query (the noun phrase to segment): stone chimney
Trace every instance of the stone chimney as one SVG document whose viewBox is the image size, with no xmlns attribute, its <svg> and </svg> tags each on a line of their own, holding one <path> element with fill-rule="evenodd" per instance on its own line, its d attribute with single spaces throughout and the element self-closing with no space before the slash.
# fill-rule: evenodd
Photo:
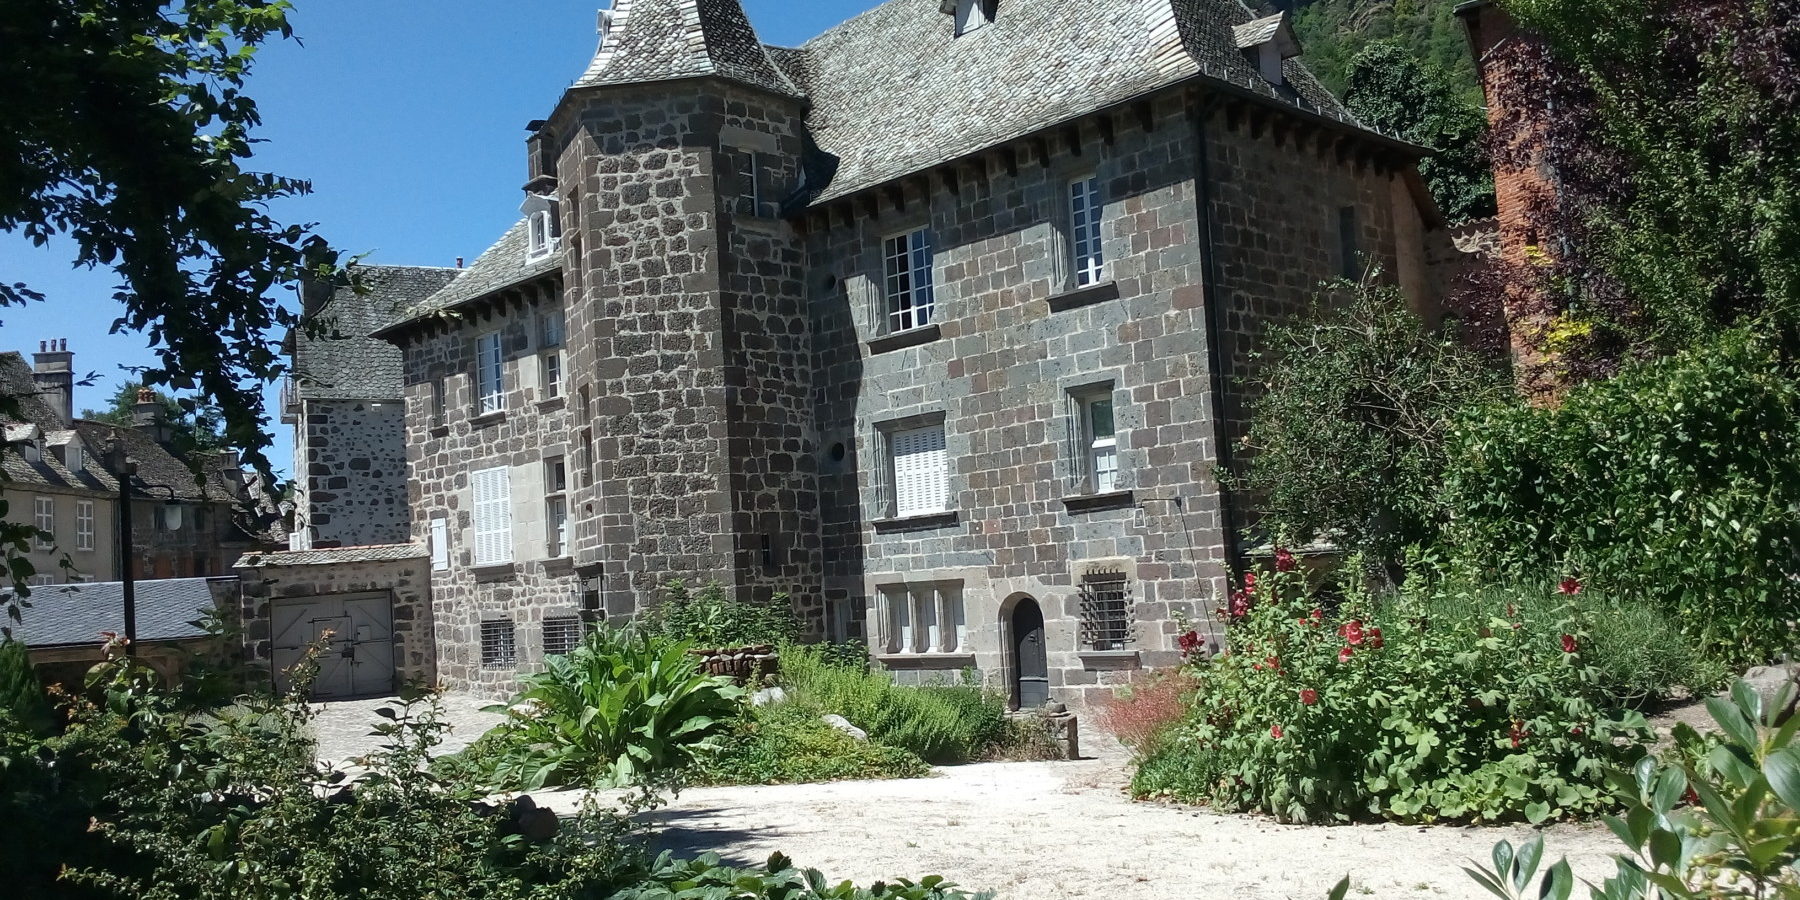
<svg viewBox="0 0 1800 900">
<path fill-rule="evenodd" d="M 65 425 L 72 420 L 72 400 L 73 380 L 72 353 L 68 350 L 66 339 L 40 340 L 40 347 L 33 357 L 33 378 L 44 401 L 57 412 Z"/>
<path fill-rule="evenodd" d="M 140 388 L 133 409 L 133 426 L 149 434 L 157 443 L 167 443 L 171 437 L 166 419 L 166 411 L 164 405 L 158 398 L 154 391 L 148 388 Z"/>
</svg>

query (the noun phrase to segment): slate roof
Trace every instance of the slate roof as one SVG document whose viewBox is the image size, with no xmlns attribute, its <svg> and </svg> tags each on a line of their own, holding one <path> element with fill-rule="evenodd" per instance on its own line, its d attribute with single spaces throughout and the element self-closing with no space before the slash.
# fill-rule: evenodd
<svg viewBox="0 0 1800 900">
<path fill-rule="evenodd" d="M 1272 40 L 1281 29 L 1286 17 L 1286 13 L 1279 13 L 1234 26 L 1233 30 L 1235 45 L 1241 49 L 1258 46 Z"/>
<path fill-rule="evenodd" d="M 330 565 L 347 563 L 393 561 L 423 558 L 430 552 L 424 544 L 402 544 L 286 551 L 248 553 L 235 564 L 237 568 L 280 567 L 311 565 Z"/>
<path fill-rule="evenodd" d="M 124 633 L 123 585 L 119 581 L 45 586 L 33 589 L 26 608 L 21 609 L 21 622 L 13 625 L 13 636 L 34 648 L 102 643 L 102 632 Z M 134 586 L 138 642 L 181 640 L 205 637 L 207 632 L 196 624 L 206 610 L 217 608 L 206 578 L 135 580 Z"/>
<path fill-rule="evenodd" d="M 339 286 L 317 310 L 308 310 L 326 328 L 319 337 L 309 337 L 301 330 L 294 334 L 295 393 L 302 399 L 400 400 L 403 396 L 403 356 L 399 349 L 370 335 L 395 321 L 409 310 L 418 306 L 456 279 L 462 270 L 439 267 L 369 265 L 355 267 L 365 292 L 359 293 L 350 286 Z"/>
<path fill-rule="evenodd" d="M 774 61 L 755 33 L 736 0 L 618 0 L 612 12 L 612 28 L 586 72 L 575 82 L 577 87 L 607 84 L 627 84 L 711 75 L 798 98 L 802 93 Z"/>
<path fill-rule="evenodd" d="M 819 149 L 835 159 L 835 169 L 808 170 L 813 187 L 806 201 L 814 203 L 853 193 L 1100 110 L 1196 76 L 1356 127 L 1354 119 L 1302 64 L 1292 58 L 1283 64 L 1290 91 L 1272 87 L 1237 45 L 1234 28 L 1257 18 L 1236 0 L 1001 0 L 994 22 L 959 38 L 937 0 L 891 0 L 820 35 L 798 49 L 805 61 L 797 65 L 812 104 L 808 128 Z"/>
<path fill-rule="evenodd" d="M 237 502 L 242 496 L 242 472 L 217 455 L 204 459 L 199 474 L 167 447 L 157 442 L 152 435 L 140 428 L 92 420 L 76 420 L 75 427 L 95 457 L 105 453 L 113 439 L 122 443 L 128 457 L 138 463 L 137 476 L 144 483 L 166 485 L 172 489 L 176 498 L 187 501 Z M 168 500 L 169 492 L 158 489 L 153 491 L 139 490 L 135 495 L 159 501 Z M 118 490 L 115 481 L 111 490 Z"/>
<path fill-rule="evenodd" d="M 67 446 L 79 434 L 41 397 L 30 366 L 19 352 L 0 353 L 0 395 L 16 398 L 25 421 L 5 421 L 5 438 L 9 441 L 32 437 L 34 427 L 46 448 L 37 461 L 30 461 L 19 446 L 0 447 L 0 467 L 9 483 L 95 492 L 117 492 L 117 483 L 104 467 L 100 456 L 105 448 L 82 435 L 81 442 L 85 444 L 81 468 L 72 470 L 65 466 L 57 452 L 50 452 L 49 448 Z"/>
<path fill-rule="evenodd" d="M 497 291 L 561 269 L 561 255 L 554 252 L 534 260 L 527 260 L 528 221 L 521 219 L 466 269 L 454 270 L 455 278 L 437 292 L 400 310 L 392 324 L 373 332 L 378 337 L 390 334 L 403 324 L 449 310 Z"/>
</svg>

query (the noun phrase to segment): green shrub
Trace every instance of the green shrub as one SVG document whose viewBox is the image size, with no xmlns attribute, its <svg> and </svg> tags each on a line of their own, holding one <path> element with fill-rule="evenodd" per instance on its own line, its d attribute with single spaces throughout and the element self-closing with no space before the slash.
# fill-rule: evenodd
<svg viewBox="0 0 1800 900">
<path fill-rule="evenodd" d="M 797 638 L 799 627 L 786 594 L 776 594 L 767 604 L 740 600 L 717 582 L 709 582 L 696 592 L 679 578 L 666 583 L 663 603 L 646 612 L 641 619 L 643 626 L 670 639 L 691 642 L 695 647 L 708 648 L 778 645 Z"/>
<path fill-rule="evenodd" d="M 1650 735 L 1640 714 L 1611 712 L 1584 649 L 1592 634 L 1571 608 L 1551 618 L 1531 618 L 1520 611 L 1433 602 L 1422 595 L 1435 588 L 1421 579 L 1410 582 L 1407 591 L 1380 604 L 1353 586 L 1334 616 L 1328 618 L 1297 572 L 1269 574 L 1249 587 L 1228 653 L 1192 664 L 1197 683 L 1193 716 L 1166 736 L 1134 774 L 1135 794 L 1208 802 L 1225 809 L 1263 811 L 1290 822 L 1385 818 L 1409 821 L 1527 819 L 1533 822 L 1598 812 L 1613 803 L 1604 776 L 1638 759 Z"/>
<path fill-rule="evenodd" d="M 535 711 L 514 714 L 500 726 L 504 750 L 496 755 L 494 783 L 525 790 L 560 784 L 615 786 L 635 783 L 647 776 L 679 769 L 714 749 L 737 713 L 743 692 L 728 679 L 701 675 L 690 645 L 632 627 L 617 629 L 597 628 L 570 654 L 545 657 L 545 672 L 525 677 L 525 689 L 512 703 Z"/>
<path fill-rule="evenodd" d="M 1618 597 L 1645 596 L 1706 647 L 1743 664 L 1785 649 L 1792 637 L 1789 622 L 1800 615 L 1800 385 L 1764 340 L 1742 332 L 1726 334 L 1711 345 L 1665 359 L 1632 365 L 1614 379 L 1573 388 L 1558 409 L 1491 407 L 1464 416 L 1453 431 L 1444 499 L 1458 514 L 1451 533 L 1455 554 L 1467 568 L 1493 574 L 1532 577 L 1545 570 L 1578 573 L 1584 583 Z"/>
<path fill-rule="evenodd" d="M 727 868 L 714 853 L 689 860 L 679 860 L 666 853 L 655 864 L 640 886 L 616 893 L 610 900 L 675 900 L 681 898 L 732 900 L 992 900 L 992 893 L 971 895 L 956 889 L 955 885 L 933 875 L 916 882 L 906 879 L 877 883 L 869 889 L 859 889 L 847 882 L 831 885 L 817 869 L 796 870 L 790 860 L 777 852 L 761 871 Z"/>
<path fill-rule="evenodd" d="M 972 685 L 942 685 L 911 687 L 895 685 L 886 673 L 865 671 L 828 662 L 820 649 L 793 645 L 782 650 L 782 678 L 795 698 L 842 716 L 880 743 L 907 750 L 933 764 L 956 764 L 982 758 L 1007 737 L 1006 703 L 997 695 Z"/>
<path fill-rule="evenodd" d="M 10 714 L 14 722 L 33 734 L 41 736 L 50 734 L 56 726 L 56 718 L 48 696 L 30 663 L 27 650 L 23 643 L 9 638 L 0 638 L 0 710 Z"/>
<path fill-rule="evenodd" d="M 790 701 L 756 708 L 739 722 L 736 731 L 721 742 L 720 752 L 699 762 L 694 780 L 710 784 L 768 784 L 807 783 L 843 780 L 923 777 L 930 769 L 918 756 L 906 750 L 871 741 L 860 741 L 822 721 L 820 709 L 808 703 Z"/>
</svg>

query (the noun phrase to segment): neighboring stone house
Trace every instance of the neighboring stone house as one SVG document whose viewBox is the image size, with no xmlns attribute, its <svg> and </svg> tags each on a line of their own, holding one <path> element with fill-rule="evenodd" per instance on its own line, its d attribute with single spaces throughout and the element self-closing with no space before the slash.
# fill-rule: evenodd
<svg viewBox="0 0 1800 900">
<path fill-rule="evenodd" d="M 36 573 L 26 579 L 33 587 L 118 578 L 116 499 L 118 483 L 103 464 L 104 447 L 93 444 L 71 419 L 72 373 L 67 345 L 44 343 L 35 357 L 36 369 L 18 352 L 0 352 L 0 396 L 17 405 L 16 413 L 5 414 L 5 446 L 0 448 L 0 464 L 5 468 L 0 497 L 7 501 L 7 521 L 32 525 L 51 537 L 31 541 L 26 556 Z"/>
<path fill-rule="evenodd" d="M 911 683 L 977 671 L 1022 704 L 1087 702 L 1142 668 L 1172 663 L 1184 627 L 1212 633 L 1246 516 L 1217 482 L 1245 428 L 1255 350 L 1267 325 L 1305 310 L 1322 280 L 1377 271 L 1434 317 L 1447 234 L 1414 168 L 1420 149 L 1361 127 L 1305 70 L 1285 14 L 1261 18 L 1224 0 L 892 0 L 794 49 L 762 45 L 735 0 L 618 0 L 589 68 L 530 131 L 523 218 L 464 271 L 390 269 L 365 302 L 393 316 L 372 335 L 394 345 L 403 387 L 410 537 L 431 572 L 427 598 L 439 682 L 497 695 L 600 617 L 621 618 L 655 602 L 668 579 L 717 580 L 739 596 L 768 603 L 785 594 L 814 638 L 866 638 L 877 662 Z M 394 490 L 392 481 L 319 456 L 306 445 L 314 545 L 325 539 L 317 477 L 359 496 Z M 371 447 L 393 419 L 385 410 L 358 418 L 354 445 Z M 373 498 L 352 513 L 384 529 L 396 519 Z M 449 282 L 420 300 L 418 278 Z"/>
</svg>

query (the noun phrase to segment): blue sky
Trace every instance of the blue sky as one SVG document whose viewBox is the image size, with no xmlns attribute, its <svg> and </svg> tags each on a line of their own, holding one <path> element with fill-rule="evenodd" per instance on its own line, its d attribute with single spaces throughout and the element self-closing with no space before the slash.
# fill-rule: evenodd
<svg viewBox="0 0 1800 900">
<path fill-rule="evenodd" d="M 563 88 L 583 70 L 595 49 L 597 0 L 298 0 L 292 19 L 299 41 L 270 45 L 261 54 L 249 88 L 265 118 L 254 168 L 312 180 L 314 192 L 275 209 L 285 221 L 314 222 L 339 248 L 378 263 L 452 265 L 459 255 L 470 261 L 516 219 L 524 175 L 524 125 L 549 113 Z M 77 388 L 76 408 L 99 407 L 127 376 L 118 366 L 146 364 L 152 359 L 144 336 L 106 334 L 119 309 L 111 299 L 116 280 L 110 271 L 71 271 L 72 250 L 64 244 L 40 250 L 11 235 L 0 235 L 0 279 L 25 282 L 48 296 L 45 303 L 0 309 L 0 348 L 31 352 L 42 339 L 67 338 L 79 371 L 97 373 L 97 384 Z M 752 23 L 766 42 L 793 46 L 876 4 L 870 0 L 743 0 Z M 278 422 L 274 463 L 285 471 L 289 438 Z"/>
</svg>

